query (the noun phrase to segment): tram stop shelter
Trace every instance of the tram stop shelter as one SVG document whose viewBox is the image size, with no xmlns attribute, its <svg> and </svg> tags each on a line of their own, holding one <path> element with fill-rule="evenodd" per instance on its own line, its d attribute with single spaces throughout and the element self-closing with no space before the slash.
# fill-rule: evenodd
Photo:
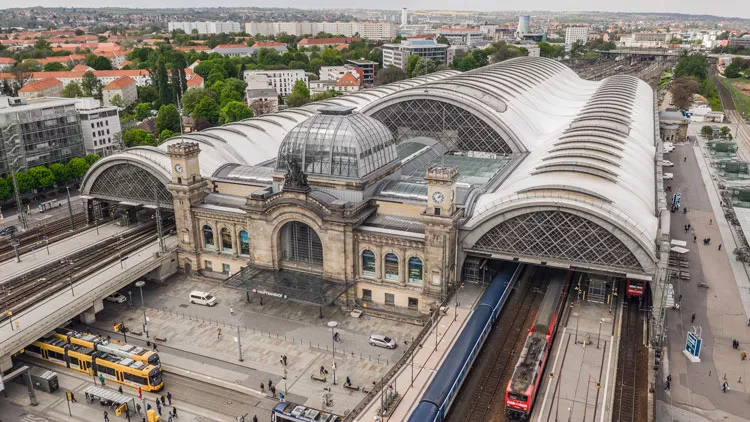
<svg viewBox="0 0 750 422">
<path fill-rule="evenodd" d="M 224 286 L 245 291 L 259 297 L 264 296 L 319 306 L 328 306 L 334 303 L 348 288 L 348 283 L 333 282 L 318 275 L 293 271 L 284 269 L 280 270 L 272 270 L 256 268 L 249 266 L 244 268 L 238 273 L 233 275 L 224 282 Z"/>
<path fill-rule="evenodd" d="M 120 393 L 119 392 L 96 386 L 89 386 L 84 391 L 87 403 L 92 403 L 98 400 L 102 406 L 109 408 L 114 404 L 114 412 L 117 417 L 124 414 L 129 418 L 130 411 L 135 411 L 135 405 L 134 398 Z"/>
</svg>

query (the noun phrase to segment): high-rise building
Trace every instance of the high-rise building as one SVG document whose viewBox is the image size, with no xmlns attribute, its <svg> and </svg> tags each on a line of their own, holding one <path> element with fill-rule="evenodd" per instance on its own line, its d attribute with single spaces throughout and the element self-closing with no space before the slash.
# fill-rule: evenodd
<svg viewBox="0 0 750 422">
<path fill-rule="evenodd" d="M 589 27 L 581 26 L 577 26 L 573 27 L 567 27 L 565 35 L 565 47 L 567 51 L 571 50 L 573 45 L 577 42 L 584 44 L 588 41 Z"/>
<path fill-rule="evenodd" d="M 402 8 L 401 17 L 401 25 L 404 26 L 408 24 L 408 19 L 407 8 Z"/>
<path fill-rule="evenodd" d="M 101 156 L 107 156 L 121 148 L 121 126 L 117 107 L 102 107 L 100 101 L 93 98 L 78 98 L 75 106 L 81 121 L 82 134 L 85 148 L 87 154 L 95 153 Z"/>
<path fill-rule="evenodd" d="M 530 16 L 528 15 L 521 15 L 519 17 L 517 33 L 520 35 L 523 35 L 531 33 L 530 24 Z"/>
<path fill-rule="evenodd" d="M 433 39 L 408 39 L 402 41 L 398 44 L 387 44 L 383 45 L 383 66 L 386 67 L 392 65 L 406 70 L 410 55 L 416 55 L 436 61 L 441 64 L 446 66 L 449 64 L 448 57 L 448 44 L 439 44 Z"/>
<path fill-rule="evenodd" d="M 216 22 L 168 22 L 168 28 L 170 32 L 177 29 L 182 29 L 187 34 L 191 34 L 194 29 L 200 34 L 236 33 L 241 32 L 241 27 L 239 22 L 233 22 L 229 21 L 225 22 L 216 21 Z"/>
<path fill-rule="evenodd" d="M 289 35 L 300 36 L 308 34 L 315 34 L 322 32 L 351 37 L 358 33 L 360 38 L 376 40 L 390 40 L 396 37 L 397 33 L 395 23 L 384 21 L 353 21 L 351 22 L 250 22 L 245 24 L 245 31 L 249 34 L 254 35 L 259 34 L 265 36 L 275 36 L 284 33 Z"/>
<path fill-rule="evenodd" d="M 10 173 L 11 165 L 17 171 L 25 171 L 34 166 L 47 166 L 54 163 L 67 163 L 71 158 L 84 156 L 85 151 L 79 115 L 76 109 L 77 99 L 47 98 L 24 99 L 20 98 L 0 97 L 0 177 Z"/>
</svg>

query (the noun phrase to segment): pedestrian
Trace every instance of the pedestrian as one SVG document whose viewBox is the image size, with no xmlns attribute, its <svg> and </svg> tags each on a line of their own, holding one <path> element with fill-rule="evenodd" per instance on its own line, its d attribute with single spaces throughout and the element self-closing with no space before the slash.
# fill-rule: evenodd
<svg viewBox="0 0 750 422">
<path fill-rule="evenodd" d="M 345 381 L 345 385 L 347 386 L 351 386 L 351 381 L 349 377 L 350 376 L 347 376 Z"/>
<path fill-rule="evenodd" d="M 709 221 L 709 225 L 712 225 L 713 219 L 712 221 L 712 217 Z"/>
<path fill-rule="evenodd" d="M 99 379 L 102 387 L 103 386 L 105 385 L 105 380 L 102 374 L 99 375 Z"/>
<path fill-rule="evenodd" d="M 71 400 L 72 402 L 77 403 L 77 401 L 75 397 L 73 392 L 72 391 L 70 392 Z"/>
<path fill-rule="evenodd" d="M 678 302 L 681 302 L 682 297 L 681 293 L 678 298 Z"/>
<path fill-rule="evenodd" d="M 262 381 L 260 384 L 261 393 L 264 394 L 265 392 L 265 385 Z"/>
<path fill-rule="evenodd" d="M 722 390 L 725 394 L 727 392 L 728 386 L 728 382 L 725 381 L 722 385 Z"/>
<path fill-rule="evenodd" d="M 170 410 L 168 413 L 168 422 L 172 422 L 173 418 L 172 412 Z"/>
<path fill-rule="evenodd" d="M 687 157 L 685 155 L 684 160 L 685 163 L 687 161 Z"/>
<path fill-rule="evenodd" d="M 105 422 L 109 422 L 108 412 L 106 411 L 104 411 L 104 420 Z"/>
<path fill-rule="evenodd" d="M 139 415 L 141 412 L 141 406 L 140 404 L 136 404 L 136 410 Z"/>
<path fill-rule="evenodd" d="M 164 395 L 161 395 L 160 400 L 162 405 L 165 405 L 166 404 L 166 400 Z"/>
<path fill-rule="evenodd" d="M 230 306 L 230 314 L 233 315 L 234 315 L 234 311 L 233 307 Z"/>
<path fill-rule="evenodd" d="M 222 334 L 222 332 L 221 328 L 218 328 L 217 331 L 217 340 L 221 338 Z"/>
<path fill-rule="evenodd" d="M 123 394 L 123 391 L 122 386 L 119 386 L 118 388 L 118 392 L 121 394 Z"/>
<path fill-rule="evenodd" d="M 280 358 L 280 363 L 283 367 L 285 365 L 284 363 L 283 354 Z"/>
<path fill-rule="evenodd" d="M 287 366 L 287 356 L 285 355 L 283 355 L 283 362 L 284 366 Z"/>
<path fill-rule="evenodd" d="M 746 352 L 743 350 L 740 355 L 742 361 L 746 360 L 746 356 L 747 356 Z"/>
<path fill-rule="evenodd" d="M 665 387 L 664 389 L 665 391 L 670 390 L 671 392 L 671 383 L 668 378 L 665 383 Z"/>
<path fill-rule="evenodd" d="M 160 417 L 162 414 L 162 408 L 160 404 L 159 400 L 156 400 L 156 404 L 157 412 L 159 415 Z"/>
<path fill-rule="evenodd" d="M 277 397 L 276 396 L 276 388 L 275 386 L 271 386 L 270 388 L 272 395 L 273 398 Z"/>
<path fill-rule="evenodd" d="M 321 365 L 320 369 L 319 373 L 320 371 L 320 375 L 324 375 L 325 374 L 325 370 L 324 366 Z"/>
<path fill-rule="evenodd" d="M 283 393 L 279 393 L 279 396 L 280 402 L 285 402 L 284 394 Z"/>
<path fill-rule="evenodd" d="M 694 323 L 696 315 L 695 313 L 692 313 L 691 318 L 691 323 Z"/>
<path fill-rule="evenodd" d="M 258 420 L 257 415 L 254 415 L 253 418 L 252 422 L 258 422 Z"/>
<path fill-rule="evenodd" d="M 718 250 L 720 251 L 722 247 L 722 246 L 721 242 L 718 246 Z"/>
<path fill-rule="evenodd" d="M 170 404 L 168 405 L 172 405 L 172 396 L 170 392 L 167 392 L 167 395 L 166 395 L 168 403 Z"/>
<path fill-rule="evenodd" d="M 176 407 L 173 407 L 173 408 L 172 412 L 174 417 L 176 418 L 178 417 Z"/>
<path fill-rule="evenodd" d="M 696 243 L 697 235 L 694 235 L 693 242 Z"/>
<path fill-rule="evenodd" d="M 691 228 L 691 224 L 688 224 L 688 230 L 692 229 Z"/>
</svg>

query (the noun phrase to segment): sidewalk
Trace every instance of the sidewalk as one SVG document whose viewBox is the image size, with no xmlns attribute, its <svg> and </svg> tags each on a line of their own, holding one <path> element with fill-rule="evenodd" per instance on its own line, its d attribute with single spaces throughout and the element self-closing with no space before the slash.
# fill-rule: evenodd
<svg viewBox="0 0 750 422">
<path fill-rule="evenodd" d="M 436 334 L 434 329 L 424 338 L 419 349 L 408 364 L 404 365 L 388 383 L 394 385 L 394 389 L 399 395 L 397 407 L 392 411 L 390 417 L 380 419 L 386 421 L 406 421 L 419 403 L 424 392 L 432 380 L 472 314 L 476 303 L 484 293 L 484 289 L 473 285 L 465 288 L 460 294 L 461 305 L 456 309 L 450 309 L 438 319 L 437 346 L 436 342 Z M 368 422 L 375 421 L 381 407 L 380 400 L 380 394 L 376 396 L 354 420 L 358 422 Z"/>
</svg>

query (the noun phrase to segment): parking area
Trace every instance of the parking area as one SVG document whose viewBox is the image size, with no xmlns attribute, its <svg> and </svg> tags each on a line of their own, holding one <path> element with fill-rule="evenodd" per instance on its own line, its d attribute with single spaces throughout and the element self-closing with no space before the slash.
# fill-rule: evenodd
<svg viewBox="0 0 750 422">
<path fill-rule="evenodd" d="M 277 387 L 277 393 L 287 390 L 287 399 L 321 409 L 323 387 L 332 387 L 333 403 L 331 410 L 341 414 L 354 407 L 364 396 L 363 392 L 343 388 L 344 380 L 349 377 L 354 385 L 366 388 L 381 377 L 398 359 L 422 327 L 406 323 L 367 316 L 353 317 L 333 306 L 320 308 L 316 306 L 290 302 L 280 298 L 258 297 L 208 281 L 198 281 L 179 274 L 162 285 L 148 283 L 143 289 L 144 307 L 141 307 L 140 290 L 133 286 L 120 291 L 129 299 L 124 304 L 106 302 L 105 309 L 98 314 L 92 331 L 122 339 L 122 335 L 111 333 L 113 321 L 123 321 L 133 332 L 128 337 L 128 342 L 145 345 L 146 337 L 142 327 L 145 315 L 149 320 L 149 341 L 156 337 L 167 341 L 156 341 L 167 372 L 201 374 L 240 386 L 262 396 L 259 385 L 270 381 Z M 217 298 L 218 305 L 210 307 L 189 303 L 189 293 L 195 290 L 209 292 Z M 368 341 L 371 334 L 381 334 L 393 338 L 398 345 L 394 350 L 371 346 Z M 340 340 L 335 342 L 336 386 L 333 386 L 333 341 L 329 321 L 336 321 Z M 286 366 L 280 361 L 284 354 L 287 358 Z M 321 367 L 328 372 L 321 377 Z M 284 369 L 288 377 L 284 381 Z"/>
</svg>

